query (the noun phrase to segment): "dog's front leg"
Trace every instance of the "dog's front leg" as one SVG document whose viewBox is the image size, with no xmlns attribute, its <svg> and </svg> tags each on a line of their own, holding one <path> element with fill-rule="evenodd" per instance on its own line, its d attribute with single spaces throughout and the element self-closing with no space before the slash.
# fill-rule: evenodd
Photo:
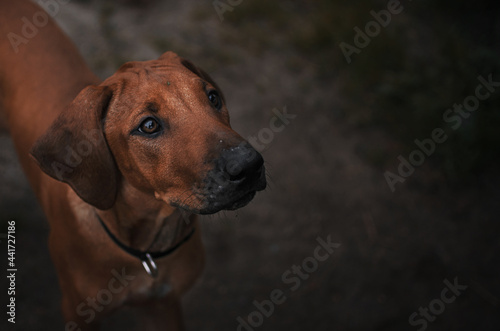
<svg viewBox="0 0 500 331">
<path fill-rule="evenodd" d="M 65 321 L 65 326 L 64 330 L 85 331 L 97 331 L 101 330 L 99 321 L 92 316 L 88 316 L 81 313 L 78 313 L 77 309 L 78 305 L 70 299 L 70 297 L 67 293 L 63 295 L 62 302 L 62 310 Z"/>
</svg>

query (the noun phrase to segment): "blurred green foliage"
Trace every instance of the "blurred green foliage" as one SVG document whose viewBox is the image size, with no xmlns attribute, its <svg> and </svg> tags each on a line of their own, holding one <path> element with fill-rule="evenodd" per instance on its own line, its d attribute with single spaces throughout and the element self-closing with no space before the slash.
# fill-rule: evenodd
<svg viewBox="0 0 500 331">
<path fill-rule="evenodd" d="M 492 1 L 433 0 L 401 1 L 404 11 L 391 17 L 391 22 L 358 54 L 352 54 L 352 62 L 348 64 L 339 46 L 342 41 L 353 45 L 354 26 L 364 30 L 365 24 L 374 20 L 369 11 L 377 12 L 387 8 L 388 1 L 371 0 L 349 1 L 316 0 L 286 1 L 247 0 L 224 15 L 229 24 L 246 31 L 245 46 L 257 53 L 275 44 L 282 35 L 285 41 L 278 46 L 287 45 L 306 62 L 315 66 L 318 80 L 337 80 L 343 99 L 342 109 L 335 111 L 359 128 L 377 126 L 390 134 L 403 145 L 407 153 L 416 148 L 413 140 L 428 138 L 435 127 L 445 128 L 450 138 L 436 149 L 431 162 L 452 182 L 462 182 L 485 170 L 491 170 L 500 159 L 498 148 L 500 144 L 500 88 L 487 101 L 481 101 L 480 107 L 456 130 L 449 129 L 449 125 L 443 122 L 443 113 L 457 103 L 462 103 L 465 97 L 473 94 L 478 83 L 477 76 L 493 74 L 494 81 L 500 81 L 500 22 L 497 18 L 500 11 L 500 3 Z M 396 156 L 386 161 L 386 167 L 395 162 Z M 301 67 L 295 60 L 294 67 Z"/>
</svg>

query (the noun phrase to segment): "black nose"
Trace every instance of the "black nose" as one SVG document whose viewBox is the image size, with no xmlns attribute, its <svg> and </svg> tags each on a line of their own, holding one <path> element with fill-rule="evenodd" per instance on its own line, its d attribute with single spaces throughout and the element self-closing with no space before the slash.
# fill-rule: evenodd
<svg viewBox="0 0 500 331">
<path fill-rule="evenodd" d="M 248 179 L 256 179 L 260 178 L 262 174 L 264 161 L 260 153 L 258 153 L 250 144 L 246 143 L 233 148 L 227 149 L 222 151 L 219 164 L 222 166 L 222 171 L 229 175 L 229 180 L 233 182 Z"/>
</svg>

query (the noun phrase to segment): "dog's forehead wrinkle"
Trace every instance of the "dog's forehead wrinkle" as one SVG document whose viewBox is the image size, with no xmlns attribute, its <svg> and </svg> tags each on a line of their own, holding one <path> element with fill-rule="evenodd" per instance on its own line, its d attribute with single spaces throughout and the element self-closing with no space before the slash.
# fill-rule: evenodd
<svg viewBox="0 0 500 331">
<path fill-rule="evenodd" d="M 156 114 L 157 113 L 159 112 L 159 105 L 154 101 L 147 101 L 144 108 L 149 111 Z"/>
<path fill-rule="evenodd" d="M 125 86 L 135 85 L 133 86 L 141 85 L 147 82 L 151 81 L 152 77 L 159 82 L 156 72 L 147 66 L 141 65 L 127 66 L 123 65 L 117 72 L 106 80 L 104 84 L 117 80 Z"/>
<path fill-rule="evenodd" d="M 167 70 L 173 68 L 178 68 L 179 66 L 174 64 L 168 63 L 154 63 L 150 65 L 149 64 L 149 68 L 159 71 Z"/>
<path fill-rule="evenodd" d="M 195 97 L 188 93 L 179 93 L 171 100 L 173 108 L 178 114 L 182 114 L 185 115 L 189 113 L 193 113 L 198 107 L 195 101 Z"/>
<path fill-rule="evenodd" d="M 138 79 L 150 79 L 152 78 L 161 83 L 165 83 L 168 81 L 168 77 L 167 73 L 172 73 L 183 69 L 184 68 L 177 63 L 165 63 L 165 61 L 153 60 L 154 61 L 137 62 L 133 62 L 129 65 L 123 65 L 117 73 L 123 74 L 126 73 L 133 73 L 140 77 Z"/>
</svg>

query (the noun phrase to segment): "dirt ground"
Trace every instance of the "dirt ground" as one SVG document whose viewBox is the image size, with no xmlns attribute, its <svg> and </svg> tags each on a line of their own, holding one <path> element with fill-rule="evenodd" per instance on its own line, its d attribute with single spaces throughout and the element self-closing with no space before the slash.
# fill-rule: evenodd
<svg viewBox="0 0 500 331">
<path fill-rule="evenodd" d="M 168 2 L 143 0 L 104 3 L 97 1 L 72 1 L 59 7 L 55 19 L 76 44 L 93 70 L 102 78 L 109 76 L 125 61 L 154 59 L 164 51 L 173 50 L 209 71 L 225 93 L 233 127 L 245 137 L 258 137 L 268 172 L 269 187 L 244 209 L 201 218 L 207 257 L 206 270 L 199 281 L 183 300 L 187 330 L 237 330 L 240 318 L 258 320 L 254 301 L 270 300 L 273 289 L 283 290 L 284 298 L 259 325 L 246 329 L 304 331 L 357 330 L 498 330 L 500 321 L 500 262 L 499 219 L 500 179 L 496 170 L 478 176 L 474 182 L 452 188 L 425 162 L 406 182 L 397 184 L 395 193 L 391 192 L 380 168 L 370 163 L 363 156 L 371 147 L 383 148 L 395 166 L 397 156 L 405 151 L 387 133 L 375 128 L 359 128 L 337 114 L 338 105 L 347 102 L 339 92 L 335 75 L 322 79 L 317 79 L 315 64 L 293 52 L 278 33 L 261 30 L 267 41 L 266 46 L 254 48 L 248 30 L 237 30 L 220 19 L 211 3 L 191 0 Z M 18 163 L 7 133 L 0 134 L 0 232 L 5 233 L 8 219 L 17 222 L 18 301 L 17 322 L 14 328 L 1 317 L 0 329 L 6 330 L 64 330 L 59 305 L 60 294 L 46 242 L 49 229 Z M 295 115 L 282 131 L 266 136 L 275 110 Z M 321 240 L 339 243 L 323 262 L 313 258 Z M 414 318 L 422 324 L 411 324 L 409 317 L 427 307 L 430 315 L 426 323 L 424 315 Z M 124 323 L 113 319 L 106 330 L 122 329 Z M 306 271 L 301 280 L 291 274 L 297 265 Z M 7 285 L 3 276 L 1 284 L 2 304 Z M 4 239 L 0 238 L 2 251 L 6 252 Z M 244 10 L 236 5 L 232 11 Z"/>
</svg>

